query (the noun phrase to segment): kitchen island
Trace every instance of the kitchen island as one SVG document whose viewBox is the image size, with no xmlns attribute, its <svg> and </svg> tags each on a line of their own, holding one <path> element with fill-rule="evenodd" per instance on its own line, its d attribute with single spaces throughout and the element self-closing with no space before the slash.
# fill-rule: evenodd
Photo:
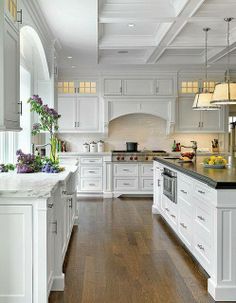
<svg viewBox="0 0 236 303">
<path fill-rule="evenodd" d="M 204 168 L 202 164 L 204 157 L 197 157 L 197 161 L 192 163 L 180 163 L 178 159 L 165 159 L 158 156 L 154 162 L 154 194 L 153 213 L 160 214 L 180 239 L 209 275 L 208 284 L 208 291 L 216 301 L 236 301 L 236 162 L 234 158 L 228 158 L 229 166 L 224 169 L 214 169 Z"/>
<path fill-rule="evenodd" d="M 33 302 L 38 303 L 47 303 L 49 294 L 51 290 L 63 291 L 64 287 L 64 274 L 62 269 L 73 226 L 77 220 L 76 194 L 77 178 L 77 166 L 66 166 L 63 172 L 56 174 L 37 173 L 29 174 L 4 173 L 0 174 L 0 241 L 1 245 L 0 258 L 0 302 L 19 303 L 29 303 Z"/>
</svg>

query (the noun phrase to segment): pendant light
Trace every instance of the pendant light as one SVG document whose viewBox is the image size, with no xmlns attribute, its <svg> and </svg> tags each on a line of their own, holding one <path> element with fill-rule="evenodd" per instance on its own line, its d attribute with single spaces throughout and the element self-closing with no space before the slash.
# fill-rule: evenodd
<svg viewBox="0 0 236 303">
<path fill-rule="evenodd" d="M 230 30 L 230 22 L 234 19 L 232 18 L 226 18 L 224 19 L 227 23 L 227 70 L 225 82 L 216 85 L 215 88 L 214 92 L 212 97 L 211 104 L 225 105 L 236 104 L 236 83 L 230 81 Z"/>
<path fill-rule="evenodd" d="M 208 48 L 208 43 L 207 45 L 208 39 L 208 31 L 211 29 L 209 28 L 204 28 L 203 30 L 205 33 L 205 79 L 206 87 L 204 88 L 203 89 L 201 93 L 200 92 L 195 95 L 195 97 L 192 108 L 194 110 L 218 110 L 221 108 L 217 105 L 211 104 L 212 96 L 212 92 L 211 94 L 208 90 L 208 75 L 207 71 L 208 57 L 208 52 L 207 54 Z"/>
</svg>

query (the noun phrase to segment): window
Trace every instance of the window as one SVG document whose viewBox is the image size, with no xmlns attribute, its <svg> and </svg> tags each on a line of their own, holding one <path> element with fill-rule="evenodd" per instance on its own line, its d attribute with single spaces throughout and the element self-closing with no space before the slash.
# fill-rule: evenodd
<svg viewBox="0 0 236 303">
<path fill-rule="evenodd" d="M 89 82 L 85 81 L 87 82 L 80 81 L 79 84 L 79 93 L 82 94 L 96 94 L 97 90 L 96 89 L 96 82 Z"/>
<path fill-rule="evenodd" d="M 58 82 L 58 93 L 61 94 L 74 94 L 75 92 L 75 86 L 73 81 L 67 81 L 63 82 Z"/>
<path fill-rule="evenodd" d="M 7 0 L 7 8 L 11 16 L 15 21 L 17 17 L 17 0 Z"/>
<path fill-rule="evenodd" d="M 208 92 L 213 93 L 215 88 L 216 82 L 212 81 L 207 81 L 209 82 L 204 81 L 203 84 L 203 90 L 206 89 L 207 89 Z"/>
<path fill-rule="evenodd" d="M 182 81 L 181 84 L 181 93 L 184 94 L 193 94 L 198 93 L 199 89 L 199 85 L 198 81 Z"/>
</svg>

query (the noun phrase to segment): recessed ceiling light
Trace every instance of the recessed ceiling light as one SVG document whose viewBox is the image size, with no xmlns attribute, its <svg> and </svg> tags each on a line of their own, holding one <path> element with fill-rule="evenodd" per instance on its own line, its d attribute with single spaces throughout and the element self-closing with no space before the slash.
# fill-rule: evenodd
<svg viewBox="0 0 236 303">
<path fill-rule="evenodd" d="M 135 25 L 134 23 L 130 23 L 129 22 L 128 27 L 132 28 L 136 26 Z"/>
<path fill-rule="evenodd" d="M 72 65 L 71 68 L 75 68 L 77 66 Z"/>
<path fill-rule="evenodd" d="M 67 56 L 68 59 L 72 59 L 72 56 Z"/>
<path fill-rule="evenodd" d="M 126 50 L 121 50 L 117 52 L 119 53 L 117 54 L 127 54 L 129 52 Z"/>
</svg>

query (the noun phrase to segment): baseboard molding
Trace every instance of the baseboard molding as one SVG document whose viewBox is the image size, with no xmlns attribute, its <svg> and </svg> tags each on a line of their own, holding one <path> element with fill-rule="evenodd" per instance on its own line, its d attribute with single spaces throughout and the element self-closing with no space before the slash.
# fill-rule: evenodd
<svg viewBox="0 0 236 303">
<path fill-rule="evenodd" d="M 65 281 L 65 276 L 62 272 L 61 276 L 54 276 L 53 281 L 53 282 L 52 286 L 51 291 L 64 291 Z"/>
<path fill-rule="evenodd" d="M 211 278 L 209 278 L 208 281 L 208 291 L 215 301 L 236 301 L 236 286 L 234 285 L 230 286 L 217 286 Z"/>
</svg>

